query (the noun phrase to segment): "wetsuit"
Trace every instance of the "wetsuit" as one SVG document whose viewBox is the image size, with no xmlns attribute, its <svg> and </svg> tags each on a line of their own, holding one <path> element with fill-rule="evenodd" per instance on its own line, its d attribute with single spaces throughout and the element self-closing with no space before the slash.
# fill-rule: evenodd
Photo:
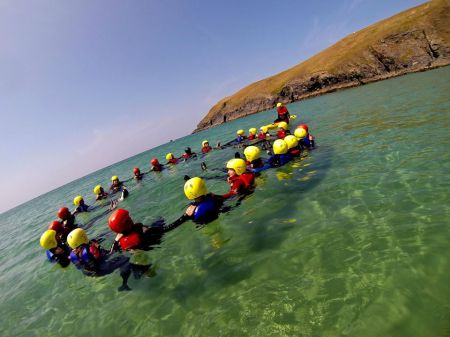
<svg viewBox="0 0 450 337">
<path fill-rule="evenodd" d="M 212 149 L 212 147 L 210 146 L 205 146 L 204 148 L 203 146 L 201 150 L 203 154 L 205 154 L 211 151 Z"/>
<path fill-rule="evenodd" d="M 157 164 L 159 165 L 152 166 L 150 170 L 156 172 L 161 172 L 163 170 L 163 166 L 161 164 Z"/>
<path fill-rule="evenodd" d="M 76 209 L 75 212 L 78 213 L 88 212 L 89 210 L 89 206 L 85 204 L 83 204 L 79 205 Z"/>
<path fill-rule="evenodd" d="M 225 200 L 235 195 L 242 194 L 247 194 L 253 191 L 254 186 L 254 182 L 255 176 L 253 172 L 248 171 L 238 176 L 229 177 L 228 182 L 230 183 L 231 187 L 230 191 L 222 196 Z"/>
<path fill-rule="evenodd" d="M 107 193 L 102 190 L 100 194 L 97 194 L 96 199 L 96 201 L 103 200 L 108 198 L 108 193 Z"/>
<path fill-rule="evenodd" d="M 268 160 L 269 165 L 272 167 L 277 167 L 285 165 L 287 163 L 293 159 L 293 158 L 292 154 L 288 153 L 284 154 L 280 154 L 282 155 L 275 154 L 271 156 Z"/>
<path fill-rule="evenodd" d="M 191 158 L 196 158 L 197 156 L 198 155 L 194 152 L 189 152 L 191 153 L 184 153 L 182 156 L 182 157 L 185 161 Z"/>
<path fill-rule="evenodd" d="M 282 106 L 277 108 L 278 118 L 274 121 L 275 123 L 283 121 L 289 124 L 290 115 L 286 106 Z"/>
<path fill-rule="evenodd" d="M 66 267 L 70 264 L 70 258 L 69 258 L 71 250 L 70 249 L 65 243 L 59 242 L 58 241 L 58 246 L 49 250 L 46 251 L 46 255 L 49 261 L 53 263 L 58 263 L 61 267 L 65 268 Z"/>
</svg>

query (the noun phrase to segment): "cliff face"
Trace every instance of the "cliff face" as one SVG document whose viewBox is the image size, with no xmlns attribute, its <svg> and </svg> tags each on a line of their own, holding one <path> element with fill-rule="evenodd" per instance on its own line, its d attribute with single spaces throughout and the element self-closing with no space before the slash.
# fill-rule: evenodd
<svg viewBox="0 0 450 337">
<path fill-rule="evenodd" d="M 396 15 L 350 35 L 306 61 L 272 77 L 253 83 L 234 94 L 219 101 L 200 122 L 194 132 L 254 113 L 273 108 L 277 102 L 287 103 L 330 92 L 412 72 L 420 71 L 450 64 L 450 0 L 435 0 Z"/>
</svg>

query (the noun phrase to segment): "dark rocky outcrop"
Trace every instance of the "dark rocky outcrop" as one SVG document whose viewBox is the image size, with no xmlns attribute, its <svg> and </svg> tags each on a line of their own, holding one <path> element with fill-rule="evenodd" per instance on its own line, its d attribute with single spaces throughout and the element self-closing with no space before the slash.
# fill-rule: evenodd
<svg viewBox="0 0 450 337">
<path fill-rule="evenodd" d="M 198 125 L 194 132 L 254 113 L 273 108 L 277 102 L 289 103 L 341 89 L 360 85 L 412 72 L 422 71 L 450 64 L 450 0 L 437 0 L 414 8 L 370 26 L 356 33 L 352 34 L 308 60 L 290 69 L 279 74 L 252 84 L 233 95 L 222 100 L 214 106 Z"/>
</svg>

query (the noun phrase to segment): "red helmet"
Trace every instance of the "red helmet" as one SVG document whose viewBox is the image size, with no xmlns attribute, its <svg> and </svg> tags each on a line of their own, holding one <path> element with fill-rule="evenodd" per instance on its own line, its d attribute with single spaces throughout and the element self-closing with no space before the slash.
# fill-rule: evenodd
<svg viewBox="0 0 450 337">
<path fill-rule="evenodd" d="M 49 230 L 53 230 L 58 233 L 63 231 L 64 229 L 63 224 L 60 222 L 55 220 L 50 224 L 48 228 Z"/>
<path fill-rule="evenodd" d="M 57 213 L 57 215 L 60 219 L 65 220 L 68 218 L 71 213 L 70 212 L 68 208 L 66 207 L 62 207 L 62 209 L 61 207 Z"/>
<path fill-rule="evenodd" d="M 121 238 L 119 240 L 120 245 L 123 250 L 127 250 L 137 248 L 140 246 L 141 242 L 141 238 L 139 234 L 135 232 L 133 232 L 128 235 L 124 236 Z"/>
<path fill-rule="evenodd" d="M 112 213 L 108 220 L 109 226 L 112 231 L 117 233 L 121 233 L 132 228 L 133 224 L 134 224 L 130 216 L 128 211 L 124 209 L 118 209 L 113 213 Z"/>
<path fill-rule="evenodd" d="M 159 162 L 157 158 L 153 158 L 151 161 L 151 165 L 154 166 L 160 165 L 159 164 Z"/>
<path fill-rule="evenodd" d="M 306 124 L 300 124 L 296 127 L 299 128 L 303 128 L 306 132 L 310 132 L 308 130 L 308 125 Z"/>
<path fill-rule="evenodd" d="M 140 173 L 140 169 L 137 167 L 136 166 L 133 170 L 133 173 L 137 174 L 135 173 Z"/>
</svg>

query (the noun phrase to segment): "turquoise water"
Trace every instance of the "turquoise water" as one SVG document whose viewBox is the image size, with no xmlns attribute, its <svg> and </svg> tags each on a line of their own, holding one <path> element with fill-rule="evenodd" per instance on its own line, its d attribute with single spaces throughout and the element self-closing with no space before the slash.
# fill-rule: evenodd
<svg viewBox="0 0 450 337">
<path fill-rule="evenodd" d="M 103 278 L 87 278 L 72 267 L 63 270 L 47 262 L 37 240 L 60 206 L 70 205 L 74 195 L 83 194 L 88 204 L 93 204 L 92 187 L 99 183 L 107 187 L 111 175 L 128 178 L 134 165 L 145 169 L 153 155 L 163 159 L 168 151 L 179 154 L 187 144 L 198 150 L 204 137 L 213 143 L 231 139 L 238 128 L 258 127 L 274 119 L 274 111 L 263 112 L 156 148 L 92 174 L 0 215 L 0 324 L 2 336 L 422 336 L 450 336 L 450 155 L 448 150 L 450 141 L 450 68 L 410 75 L 336 93 L 289 105 L 290 112 L 299 114 L 298 122 L 308 122 L 319 146 L 306 157 L 282 168 L 266 171 L 258 178 L 256 191 L 238 207 L 199 230 L 190 221 L 166 235 L 160 247 L 149 253 L 156 270 L 154 278 L 130 279 L 131 292 L 121 293 L 116 290 L 121 282 L 118 272 Z M 187 203 L 182 191 L 184 174 L 200 175 L 200 161 L 194 161 L 146 177 L 140 185 L 129 181 L 130 197 L 120 204 L 130 211 L 134 219 L 148 224 L 160 216 L 171 222 L 181 215 Z M 90 214 L 79 215 L 79 223 L 87 224 L 93 217 L 100 217 L 87 232 L 92 237 L 108 231 L 104 207 Z M 210 153 L 204 159 L 209 167 L 222 167 L 233 155 L 235 148 Z M 207 181 L 210 192 L 227 192 L 226 182 L 217 179 Z M 105 246 L 112 242 L 114 236 L 108 235 Z M 210 171 L 205 176 L 216 176 L 218 172 Z"/>
</svg>

